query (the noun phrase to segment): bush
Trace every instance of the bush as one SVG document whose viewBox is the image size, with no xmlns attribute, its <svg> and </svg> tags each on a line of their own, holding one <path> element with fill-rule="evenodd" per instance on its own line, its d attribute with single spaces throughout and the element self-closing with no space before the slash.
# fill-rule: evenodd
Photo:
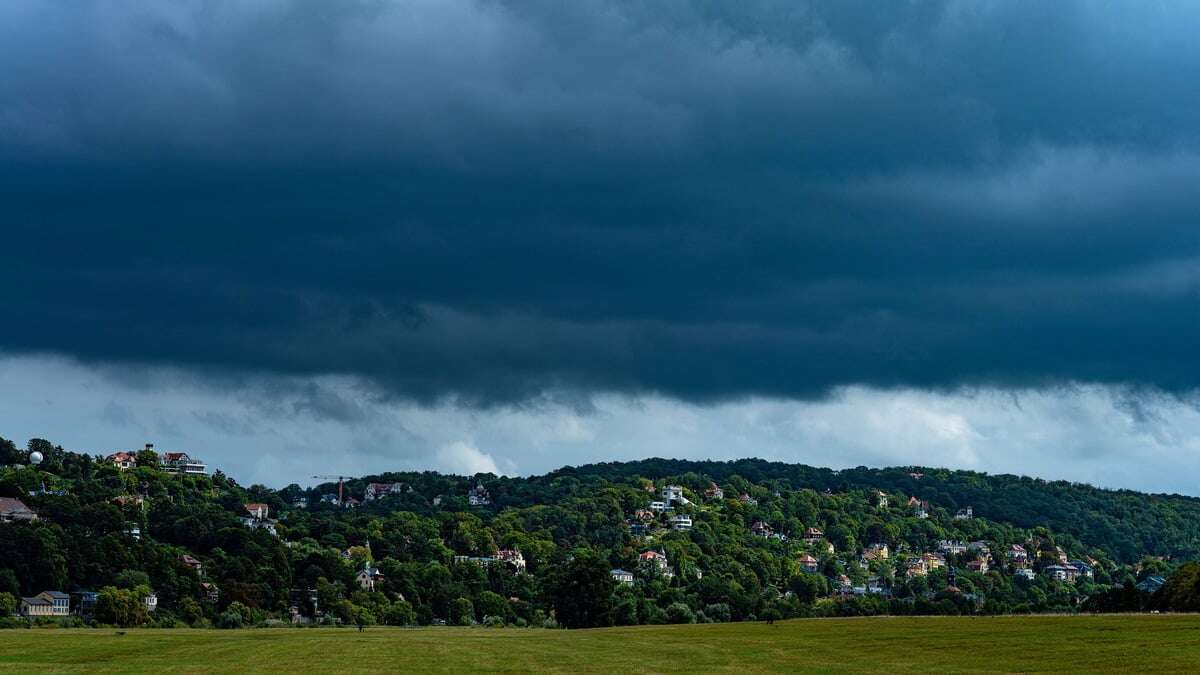
<svg viewBox="0 0 1200 675">
<path fill-rule="evenodd" d="M 489 615 L 484 617 L 483 625 L 490 628 L 503 627 L 505 626 L 505 622 L 502 617 L 491 615 Z"/>
<path fill-rule="evenodd" d="M 696 623 L 696 616 L 689 606 L 681 602 L 676 602 L 667 607 L 666 614 L 666 619 L 668 623 L 677 624 L 687 624 Z"/>
<path fill-rule="evenodd" d="M 243 627 L 243 617 L 241 613 L 231 610 L 225 612 L 218 616 L 216 623 L 216 627 L 220 629 L 237 629 Z"/>
<path fill-rule="evenodd" d="M 731 619 L 731 609 L 727 603 L 715 603 L 706 605 L 704 610 L 704 614 L 713 621 L 718 622 L 729 622 Z"/>
</svg>

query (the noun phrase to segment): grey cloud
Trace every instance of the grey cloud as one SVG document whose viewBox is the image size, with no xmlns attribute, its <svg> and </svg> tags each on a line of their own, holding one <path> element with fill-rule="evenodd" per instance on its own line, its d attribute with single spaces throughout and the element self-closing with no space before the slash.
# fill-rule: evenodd
<svg viewBox="0 0 1200 675">
<path fill-rule="evenodd" d="M 257 393 L 269 414 L 366 423 L 373 413 L 345 394 L 307 388 L 302 379 L 314 374 L 352 375 L 381 398 L 514 406 L 564 396 L 585 405 L 596 392 L 655 393 L 701 402 L 752 396 L 817 398 L 848 384 L 952 390 L 964 386 L 1024 387 L 1079 381 L 1136 385 L 1183 394 L 1200 378 L 1195 181 L 1200 177 L 1199 9 L 1188 3 L 982 3 L 516 3 L 446 2 L 6 3 L 0 12 L 0 175 L 0 232 L 13 255 L 0 270 L 0 311 L 23 329 L 0 334 L 0 347 L 23 353 L 66 353 L 95 363 L 174 365 L 236 391 L 247 378 L 278 374 L 287 389 Z"/>
</svg>

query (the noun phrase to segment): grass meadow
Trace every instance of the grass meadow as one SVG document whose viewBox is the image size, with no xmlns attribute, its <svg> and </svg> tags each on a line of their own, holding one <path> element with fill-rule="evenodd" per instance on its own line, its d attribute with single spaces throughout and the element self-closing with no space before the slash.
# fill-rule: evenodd
<svg viewBox="0 0 1200 675">
<path fill-rule="evenodd" d="M 954 617 L 819 619 L 780 622 L 631 627 L 579 631 L 469 628 L 370 628 L 361 634 L 354 629 L 138 630 L 42 629 L 0 631 L 0 671 L 25 673 L 170 672 L 445 672 L 496 671 L 664 673 L 810 671 L 835 672 L 973 672 L 1006 671 L 1200 672 L 1200 615 L 1107 615 L 1097 616 Z"/>
</svg>

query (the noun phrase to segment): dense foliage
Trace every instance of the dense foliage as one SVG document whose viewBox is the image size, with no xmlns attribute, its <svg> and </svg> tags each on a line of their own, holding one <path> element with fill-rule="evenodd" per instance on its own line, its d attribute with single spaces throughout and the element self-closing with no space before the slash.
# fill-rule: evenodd
<svg viewBox="0 0 1200 675">
<path fill-rule="evenodd" d="M 220 472 L 208 477 L 163 472 L 154 453 L 140 453 L 130 469 L 35 438 L 24 450 L 0 438 L 0 497 L 16 497 L 39 513 L 38 521 L 0 523 L 0 615 L 13 612 L 17 598 L 48 590 L 98 593 L 89 621 L 118 625 L 179 624 L 233 628 L 282 621 L 398 625 L 439 623 L 589 626 L 722 621 L 821 615 L 1037 612 L 1145 608 L 1153 599 L 1136 585 L 1154 575 L 1169 574 L 1178 559 L 1200 557 L 1200 499 L 1108 491 L 1076 484 L 936 469 L 830 470 L 749 460 L 725 463 L 658 460 L 573 467 L 532 478 L 396 473 L 345 482 L 346 506 L 336 503 L 337 485 L 246 488 Z M 1088 561 L 1093 576 L 1064 581 L 1046 572 L 1067 559 Z M 932 557 L 942 542 L 974 542 L 979 548 L 952 550 L 914 574 L 914 560 Z M 666 485 L 679 485 L 684 496 L 665 511 L 647 511 Z M 1018 566 L 1003 553 L 1016 544 L 1029 551 L 1030 562 Z M 396 487 L 385 496 L 367 501 L 371 482 Z M 265 504 L 269 517 L 249 517 L 245 504 Z M 888 557 L 862 555 L 870 545 L 889 547 Z M 671 529 L 671 516 L 688 516 L 691 528 Z M 33 449 L 46 457 L 38 467 L 24 465 Z M 928 502 L 926 517 L 917 514 L 909 498 Z M 473 504 L 467 495 L 481 485 L 487 496 Z M 613 576 L 615 569 L 630 572 L 624 584 Z M 1170 591 L 1193 603 L 1194 591 Z M 519 550 L 520 564 L 500 553 Z M 954 517 L 969 505 L 975 517 Z M 152 591 L 158 607 L 141 602 Z"/>
</svg>

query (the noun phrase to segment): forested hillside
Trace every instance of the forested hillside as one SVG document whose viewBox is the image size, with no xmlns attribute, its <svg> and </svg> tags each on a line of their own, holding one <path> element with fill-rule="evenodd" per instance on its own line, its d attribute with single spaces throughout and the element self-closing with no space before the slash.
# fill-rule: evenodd
<svg viewBox="0 0 1200 675">
<path fill-rule="evenodd" d="M 34 439 L 23 450 L 0 438 L 0 494 L 10 522 L 0 523 L 0 615 L 18 611 L 19 600 L 48 590 L 71 594 L 73 622 L 237 627 L 265 623 L 431 623 L 593 626 L 823 615 L 1075 611 L 1098 598 L 1116 598 L 1121 609 L 1146 607 L 1177 563 L 1197 557 L 1200 499 L 1101 490 L 1083 485 L 925 468 L 831 470 L 750 460 L 723 463 L 659 460 L 569 467 L 537 477 L 451 476 L 428 472 L 369 476 L 314 488 L 242 486 L 232 476 L 173 474 L 147 449 L 122 464 Z M 43 455 L 40 464 L 29 464 L 33 450 Z"/>
</svg>

